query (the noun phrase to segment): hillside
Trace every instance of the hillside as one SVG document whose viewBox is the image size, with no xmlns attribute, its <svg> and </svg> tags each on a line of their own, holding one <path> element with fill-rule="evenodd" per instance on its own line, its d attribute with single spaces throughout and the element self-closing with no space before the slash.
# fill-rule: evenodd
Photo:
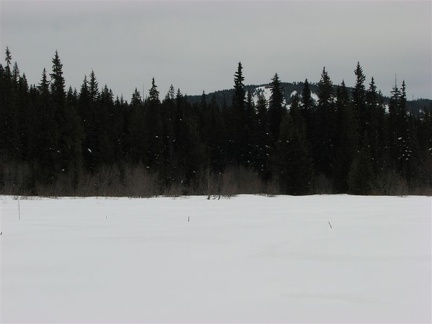
<svg viewBox="0 0 432 324">
<path fill-rule="evenodd" d="M 207 103 L 211 101 L 214 96 L 218 105 L 222 107 L 224 103 L 229 106 L 231 103 L 234 91 L 233 89 L 227 89 L 223 90 L 220 90 L 206 94 Z M 282 84 L 285 101 L 288 105 L 291 103 L 291 96 L 296 93 L 301 95 L 304 86 L 304 82 L 283 82 Z M 424 99 L 409 100 L 407 102 L 407 110 L 411 111 L 417 116 L 421 110 L 432 109 L 432 99 Z M 255 85 L 249 85 L 245 86 L 246 91 L 252 91 L 255 104 L 257 100 L 258 93 L 263 93 L 267 101 L 270 99 L 270 83 L 265 84 Z M 309 83 L 309 86 L 312 93 L 312 97 L 316 102 L 318 98 L 318 83 Z M 187 96 L 190 103 L 199 103 L 202 99 L 202 95 Z M 382 100 L 387 104 L 390 98 L 383 95 Z M 354 88 L 347 87 L 348 91 L 351 93 Z"/>
</svg>

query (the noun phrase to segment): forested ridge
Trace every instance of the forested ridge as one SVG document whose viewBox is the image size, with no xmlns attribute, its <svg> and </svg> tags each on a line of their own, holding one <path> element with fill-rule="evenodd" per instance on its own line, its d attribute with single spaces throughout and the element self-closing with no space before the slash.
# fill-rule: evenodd
<svg viewBox="0 0 432 324">
<path fill-rule="evenodd" d="M 430 101 L 413 113 L 406 97 L 406 83 L 394 84 L 391 97 L 385 100 L 372 78 L 367 79 L 359 62 L 354 68 L 356 82 L 350 89 L 343 83 L 334 85 L 328 71 L 323 68 L 314 101 L 308 79 L 301 83 L 301 90 L 288 94 L 277 74 L 271 78 L 269 99 L 244 84 L 243 66 L 239 62 L 234 73 L 233 88 L 229 96 L 203 94 L 200 99 L 190 98 L 172 86 L 165 95 L 161 95 L 154 79 L 148 94 L 141 94 L 136 88 L 129 102 L 114 95 L 107 85 L 99 86 L 94 70 L 84 77 L 79 89 L 66 89 L 62 63 L 56 51 L 50 73 L 44 69 L 37 85 L 30 86 L 6 47 L 5 65 L 0 64 L 0 194 L 60 196 L 119 196 L 142 197 L 157 195 L 233 195 L 242 193 L 299 195 L 319 193 L 381 194 L 385 195 L 432 194 L 432 109 Z"/>
</svg>

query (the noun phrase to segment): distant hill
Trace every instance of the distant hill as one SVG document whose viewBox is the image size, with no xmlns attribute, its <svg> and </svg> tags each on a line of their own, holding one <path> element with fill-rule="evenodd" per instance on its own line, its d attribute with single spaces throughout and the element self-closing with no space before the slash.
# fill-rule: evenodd
<svg viewBox="0 0 432 324">
<path fill-rule="evenodd" d="M 224 104 L 231 105 L 232 97 L 234 92 L 233 89 L 227 89 L 223 90 L 220 90 L 206 94 L 206 98 L 207 102 L 210 102 L 214 96 L 219 106 L 222 107 Z M 304 86 L 304 82 L 292 82 L 294 83 L 283 82 L 282 85 L 286 104 L 289 105 L 291 102 L 291 97 L 296 93 L 301 94 Z M 407 109 L 411 111 L 416 115 L 418 115 L 419 111 L 427 109 L 432 109 L 432 99 L 416 99 L 407 101 Z M 270 99 L 270 84 L 252 85 L 246 85 L 245 87 L 246 91 L 252 91 L 254 102 L 257 102 L 258 93 L 263 93 L 267 101 Z M 318 84 L 314 83 L 308 83 L 312 94 L 312 98 L 316 101 L 318 98 Z M 187 96 L 190 103 L 199 103 L 202 99 L 202 95 Z M 383 96 L 383 102 L 388 103 L 390 97 Z M 353 88 L 347 87 L 347 90 L 351 93 Z"/>
</svg>

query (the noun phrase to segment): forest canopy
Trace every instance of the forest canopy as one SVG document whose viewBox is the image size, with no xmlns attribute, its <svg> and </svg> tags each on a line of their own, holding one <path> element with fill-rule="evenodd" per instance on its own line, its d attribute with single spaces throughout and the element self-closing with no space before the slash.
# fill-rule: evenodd
<svg viewBox="0 0 432 324">
<path fill-rule="evenodd" d="M 60 56 L 55 52 L 50 73 L 43 68 L 39 84 L 30 85 L 12 57 L 10 50 L 6 47 L 5 64 L 0 66 L 0 194 L 58 196 L 119 196 L 142 197 L 157 195 L 233 195 L 242 193 L 303 195 L 317 193 L 381 194 L 385 195 L 432 194 L 432 109 L 430 101 L 422 101 L 422 107 L 413 111 L 406 97 L 406 85 L 404 81 L 399 85 L 395 82 L 390 98 L 384 98 L 377 88 L 373 77 L 367 79 L 359 62 L 354 68 L 355 84 L 348 88 L 343 81 L 335 86 L 329 72 L 324 67 L 318 84 L 313 85 L 304 79 L 299 90 L 290 92 L 275 73 L 268 84 L 269 97 L 244 84 L 245 78 L 241 61 L 234 70 L 232 89 L 229 96 L 203 94 L 199 100 L 186 96 L 171 86 L 165 96 L 161 96 L 154 78 L 148 94 L 142 94 L 136 88 L 129 102 L 114 95 L 107 85 L 99 86 L 94 70 L 84 77 L 80 89 L 66 88 Z"/>
</svg>

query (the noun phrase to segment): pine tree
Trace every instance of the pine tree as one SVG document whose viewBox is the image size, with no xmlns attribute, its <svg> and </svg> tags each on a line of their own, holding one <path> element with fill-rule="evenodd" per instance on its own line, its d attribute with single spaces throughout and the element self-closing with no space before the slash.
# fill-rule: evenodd
<svg viewBox="0 0 432 324">
<path fill-rule="evenodd" d="M 116 107 L 114 100 L 114 95 L 111 89 L 110 90 L 106 84 L 102 90 L 100 97 L 101 113 L 103 116 L 104 134 L 105 132 L 104 140 L 105 152 L 108 165 L 109 164 L 119 164 L 122 158 L 123 154 L 122 146 L 123 142 L 122 136 L 124 124 L 124 112 Z"/>
<path fill-rule="evenodd" d="M 369 88 L 366 92 L 366 111 L 367 111 L 365 132 L 367 132 L 368 136 L 371 154 L 373 162 L 373 166 L 375 174 L 382 172 L 384 168 L 385 135 L 385 112 L 381 94 L 378 93 L 373 76 L 369 85 Z"/>
<path fill-rule="evenodd" d="M 413 178 L 414 171 L 415 167 L 414 150 L 413 145 L 413 130 L 410 126 L 410 116 L 407 110 L 406 85 L 404 80 L 401 87 L 401 94 L 399 99 L 397 121 L 397 129 L 398 137 L 397 141 L 398 145 L 398 169 L 401 173 L 401 174 L 408 182 L 410 184 Z"/>
<path fill-rule="evenodd" d="M 256 106 L 257 113 L 256 118 L 256 128 L 254 141 L 255 145 L 254 156 L 255 154 L 255 168 L 263 180 L 268 181 L 270 178 L 270 167 L 268 162 L 272 144 L 269 132 L 269 126 L 267 110 L 267 103 L 265 98 L 263 94 L 258 94 L 258 98 Z"/>
<path fill-rule="evenodd" d="M 101 143 L 104 135 L 103 124 L 103 115 L 100 110 L 100 102 L 98 84 L 94 71 L 92 70 L 90 74 L 90 81 L 87 83 L 86 75 L 81 90 L 81 103 L 85 102 L 85 106 L 79 108 L 79 111 L 84 111 L 85 120 L 84 125 L 85 136 L 83 153 L 85 162 L 86 168 L 92 172 L 96 171 L 98 167 L 105 159 Z"/>
<path fill-rule="evenodd" d="M 160 163 L 161 146 L 162 146 L 161 140 L 162 132 L 161 114 L 160 107 L 161 103 L 159 99 L 159 92 L 157 89 L 154 78 L 152 78 L 152 85 L 149 91 L 149 96 L 145 102 L 145 125 L 142 126 L 145 127 L 146 139 L 147 146 L 146 149 L 146 154 L 143 160 L 146 166 L 152 171 L 157 171 L 159 167 Z"/>
<path fill-rule="evenodd" d="M 308 79 L 305 79 L 304 84 L 302 91 L 301 100 L 301 110 L 308 111 L 313 111 L 315 106 L 314 101 L 311 95 L 311 92 L 309 84 Z"/>
<path fill-rule="evenodd" d="M 74 107 L 68 107 L 66 102 L 65 81 L 63 76 L 62 65 L 57 50 L 52 61 L 53 64 L 50 84 L 52 109 L 54 110 L 56 118 L 56 122 L 59 128 L 58 146 L 54 149 L 59 153 L 53 168 L 57 171 L 57 175 L 63 174 L 70 175 L 72 181 L 71 185 L 76 186 L 81 166 L 82 159 L 81 150 L 81 145 L 84 137 L 81 123 Z"/>
<path fill-rule="evenodd" d="M 406 106 L 406 97 L 405 82 L 403 82 L 401 90 L 395 85 L 392 91 L 392 96 L 389 103 L 389 115 L 388 117 L 389 121 L 388 134 L 390 154 L 394 168 L 404 179 L 410 181 L 411 167 L 411 160 L 412 150 L 410 146 L 409 121 Z"/>
<path fill-rule="evenodd" d="M 398 149 L 397 151 L 398 143 L 398 125 L 397 127 L 398 121 L 398 107 L 400 95 L 400 91 L 395 81 L 395 84 L 391 91 L 392 95 L 390 98 L 389 103 L 388 126 L 387 130 L 388 132 L 387 137 L 388 143 L 387 141 L 388 154 L 391 161 L 391 165 L 389 167 L 396 170 L 396 162 L 398 158 Z"/>
<path fill-rule="evenodd" d="M 90 74 L 89 90 L 91 98 L 91 99 L 94 103 L 98 101 L 99 97 L 99 93 L 98 84 L 94 71 L 92 70 Z"/>
<path fill-rule="evenodd" d="M 19 107 L 19 112 L 17 120 L 18 122 L 17 128 L 19 136 L 19 145 L 18 152 L 20 159 L 28 164 L 33 162 L 35 131 L 36 133 L 35 124 L 35 120 L 37 117 L 35 106 L 30 93 L 30 89 L 25 74 L 18 76 L 17 99 L 17 107 Z"/>
<path fill-rule="evenodd" d="M 133 94 L 127 111 L 125 123 L 125 129 L 124 150 L 128 158 L 135 164 L 143 161 L 147 167 L 148 149 L 150 138 L 149 130 L 147 128 L 146 113 L 144 109 L 140 92 L 136 88 Z"/>
<path fill-rule="evenodd" d="M 105 85 L 102 89 L 97 91 L 96 100 L 96 109 L 95 113 L 96 123 L 96 129 L 98 133 L 98 138 L 99 156 L 97 161 L 98 165 L 111 165 L 114 161 L 114 152 L 112 136 L 113 130 L 111 123 L 110 116 L 109 112 L 112 110 L 113 100 L 112 95 L 107 86 Z"/>
<path fill-rule="evenodd" d="M 44 67 L 42 74 L 42 78 L 37 88 L 39 95 L 39 100 L 37 104 L 39 117 L 36 121 L 36 125 L 35 152 L 38 152 L 35 156 L 37 163 L 36 175 L 37 181 L 43 184 L 53 184 L 57 176 L 58 167 L 54 167 L 58 164 L 58 151 L 57 151 L 60 133 L 58 122 L 56 117 L 56 113 L 51 102 L 51 96 L 49 88 L 49 83 L 47 76 L 46 70 Z"/>
<path fill-rule="evenodd" d="M 92 113 L 92 101 L 91 96 L 89 90 L 89 85 L 87 80 L 87 76 L 85 74 L 80 90 L 78 97 L 78 104 L 77 111 L 81 120 L 83 128 L 84 134 L 84 138 L 82 146 L 83 150 L 83 155 L 84 165 L 87 170 L 94 170 L 94 160 L 93 155 L 94 145 L 92 145 L 93 137 L 94 133 L 92 129 L 93 126 L 92 121 L 93 120 Z"/>
<path fill-rule="evenodd" d="M 155 80 L 156 79 L 152 78 L 152 85 L 149 91 L 149 95 L 148 102 L 154 105 L 159 105 L 160 103 L 159 96 L 159 92 L 157 89 L 157 85 L 155 84 Z"/>
<path fill-rule="evenodd" d="M 299 107 L 305 122 L 306 131 L 308 138 L 309 142 L 311 139 L 312 130 L 313 124 L 313 115 L 315 108 L 315 104 L 313 99 L 311 95 L 311 92 L 309 84 L 308 79 L 305 79 L 301 97 L 300 107 Z"/>
<path fill-rule="evenodd" d="M 335 187 L 338 192 L 348 192 L 348 177 L 349 171 L 357 151 L 357 137 L 355 117 L 351 102 L 344 82 L 343 80 L 341 85 L 337 87 L 336 95 L 337 99 L 336 104 L 337 116 L 336 147 L 334 168 L 333 170 Z"/>
<path fill-rule="evenodd" d="M 11 76 L 11 70 L 12 58 L 11 53 L 8 47 L 6 47 L 5 59 L 6 63 L 5 74 L 6 78 L 10 78 Z"/>
<path fill-rule="evenodd" d="M 252 97 L 252 92 L 248 90 L 247 95 L 244 126 L 244 165 L 248 167 L 255 167 L 255 160 L 254 149 L 255 145 L 253 133 L 254 135 L 256 128 L 256 117 L 255 106 Z"/>
<path fill-rule="evenodd" d="M 17 88 L 20 80 L 20 71 L 17 62 L 15 62 L 13 66 L 12 75 L 12 79 Z"/>
<path fill-rule="evenodd" d="M 230 144 L 228 153 L 233 161 L 237 164 L 242 165 L 246 165 L 246 161 L 245 154 L 246 156 L 245 129 L 245 121 L 246 117 L 245 106 L 245 87 L 243 83 L 244 79 L 242 70 L 243 68 L 241 62 L 239 62 L 237 70 L 234 76 L 234 92 L 232 102 L 232 110 L 229 128 Z"/>
<path fill-rule="evenodd" d="M 417 134 L 419 150 L 419 158 L 417 180 L 420 186 L 427 188 L 432 188 L 432 102 L 429 107 L 424 107 L 417 121 Z"/>
<path fill-rule="evenodd" d="M 363 70 L 358 61 L 355 71 L 354 71 L 356 78 L 356 82 L 355 86 L 352 91 L 353 103 L 357 124 L 357 131 L 360 136 L 359 141 L 359 145 L 362 146 L 363 144 L 363 137 L 362 139 L 363 134 L 367 134 L 367 124 L 368 120 L 367 118 L 368 112 L 367 114 L 366 99 L 366 93 L 365 89 L 364 82 L 366 78 L 363 73 Z"/>
<path fill-rule="evenodd" d="M 237 109 L 240 116 L 242 116 L 244 111 L 245 103 L 245 88 L 243 83 L 244 79 L 243 73 L 242 70 L 243 68 L 241 62 L 240 63 L 239 61 L 237 70 L 234 75 L 234 89 L 233 102 L 233 106 Z"/>
<path fill-rule="evenodd" d="M 270 86 L 271 94 L 269 101 L 269 107 L 268 111 L 269 117 L 269 123 L 270 133 L 272 137 L 275 142 L 279 139 L 279 133 L 281 121 L 284 116 L 286 112 L 284 105 L 284 99 L 282 85 L 277 73 L 276 73 L 272 79 Z"/>
<path fill-rule="evenodd" d="M 7 46 L 5 59 L 6 63 L 4 76 L 2 82 L 2 86 L 0 94 L 1 99 L 0 116 L 0 152 L 3 159 L 10 160 L 8 159 L 15 160 L 19 158 L 19 151 L 18 116 L 17 97 L 17 92 L 18 84 L 12 74 L 11 67 L 12 57 L 8 47 Z"/>
<path fill-rule="evenodd" d="M 64 108 L 66 95 L 65 92 L 65 82 L 62 69 L 63 66 L 61 62 L 57 50 L 54 57 L 52 61 L 53 66 L 52 67 L 52 73 L 49 75 L 51 76 L 50 89 L 52 97 L 52 101 L 56 109 Z"/>
<path fill-rule="evenodd" d="M 311 137 L 313 157 L 314 166 L 317 172 L 328 178 L 332 178 L 332 173 L 335 156 L 336 118 L 333 85 L 331 80 L 325 68 L 323 68 L 321 78 L 318 84 L 319 91 L 318 96 L 318 104 L 315 112 L 313 116 L 313 125 Z"/>
<path fill-rule="evenodd" d="M 206 152 L 206 163 L 211 174 L 218 174 L 224 170 L 224 156 L 225 152 L 223 150 L 223 127 L 221 114 L 214 94 L 209 104 L 205 104 L 205 108 L 202 112 L 203 116 L 202 128 L 200 131 L 201 137 L 205 146 Z"/>
</svg>

